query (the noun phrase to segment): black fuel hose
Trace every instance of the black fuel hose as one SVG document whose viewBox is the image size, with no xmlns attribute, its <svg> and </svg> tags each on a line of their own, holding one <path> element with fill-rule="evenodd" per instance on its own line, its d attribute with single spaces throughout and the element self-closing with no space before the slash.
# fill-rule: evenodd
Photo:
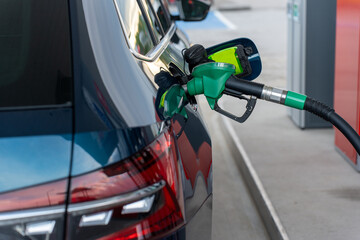
<svg viewBox="0 0 360 240">
<path fill-rule="evenodd" d="M 240 79 L 232 75 L 228 79 L 225 84 L 225 90 L 234 91 L 241 95 L 242 94 L 254 96 L 258 98 L 261 98 L 262 92 L 263 92 L 264 84 L 257 83 L 255 82 L 251 82 L 247 80 Z"/>
<path fill-rule="evenodd" d="M 327 121 L 331 122 L 339 131 L 343 133 L 343 134 L 349 141 L 353 146 L 359 155 L 360 155 L 360 137 L 356 131 L 351 127 L 349 123 L 345 121 L 342 117 L 335 112 L 335 110 L 325 104 L 318 101 L 309 97 L 307 97 L 305 101 L 304 110 L 305 110 L 314 114 L 322 118 Z"/>
<path fill-rule="evenodd" d="M 294 108 L 307 111 L 318 116 L 331 123 L 346 137 L 360 156 L 360 137 L 356 131 L 340 116 L 335 111 L 335 110 L 325 104 L 304 95 L 293 92 L 266 86 L 262 84 L 241 79 L 232 76 L 225 82 L 225 89 L 223 93 L 228 94 L 233 96 L 242 94 L 255 96 L 255 97 L 269 101 L 281 104 Z"/>
</svg>

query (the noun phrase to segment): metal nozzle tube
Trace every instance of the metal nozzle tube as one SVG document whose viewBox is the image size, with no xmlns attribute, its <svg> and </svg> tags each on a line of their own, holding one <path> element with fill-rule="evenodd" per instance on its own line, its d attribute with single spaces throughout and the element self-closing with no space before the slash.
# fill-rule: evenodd
<svg viewBox="0 0 360 240">
<path fill-rule="evenodd" d="M 263 91 L 262 89 L 261 99 L 268 101 L 269 101 L 280 104 L 285 104 L 286 97 L 288 92 L 285 90 L 280 89 L 267 86 L 264 86 Z"/>
</svg>

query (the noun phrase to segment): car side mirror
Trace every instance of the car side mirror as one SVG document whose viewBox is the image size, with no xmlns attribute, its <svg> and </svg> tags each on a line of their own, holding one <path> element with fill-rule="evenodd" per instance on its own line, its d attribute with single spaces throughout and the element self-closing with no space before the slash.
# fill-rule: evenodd
<svg viewBox="0 0 360 240">
<path fill-rule="evenodd" d="M 200 21 L 206 18 L 207 15 L 211 6 L 212 2 L 211 0 L 190 0 L 192 1 L 186 0 L 176 0 L 176 3 L 179 10 L 179 16 L 176 20 L 191 21 Z"/>
</svg>

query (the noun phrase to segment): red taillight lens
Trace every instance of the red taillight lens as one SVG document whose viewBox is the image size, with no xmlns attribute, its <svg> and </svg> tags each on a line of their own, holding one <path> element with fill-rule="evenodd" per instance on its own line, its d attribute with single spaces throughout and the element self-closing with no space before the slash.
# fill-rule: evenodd
<svg viewBox="0 0 360 240">
<path fill-rule="evenodd" d="M 183 216 L 184 208 L 182 196 L 182 187 L 179 180 L 178 164 L 176 154 L 177 154 L 173 136 L 170 131 L 166 131 L 147 147 L 131 157 L 99 171 L 73 178 L 71 186 L 71 203 L 69 209 L 81 209 L 81 213 L 88 211 L 91 213 L 106 209 L 114 209 L 111 220 L 107 227 L 102 226 L 101 232 L 91 235 L 103 239 L 151 239 L 154 237 L 158 237 L 178 228 L 183 224 L 184 220 Z M 143 192 L 146 196 L 147 192 L 142 190 L 161 182 L 166 185 L 151 193 L 151 196 L 155 198 L 152 208 L 147 213 L 141 212 L 137 213 L 125 214 L 121 211 L 124 205 L 140 200 L 138 199 L 129 200 L 128 196 L 135 192 Z M 118 196 L 119 203 L 117 204 L 112 201 L 110 207 L 103 206 L 100 202 L 104 199 L 111 199 Z M 76 234 L 77 238 L 86 238 L 86 226 L 82 229 L 78 229 L 70 235 Z M 83 206 L 87 204 L 91 206 L 95 202 L 101 205 L 101 209 L 83 207 L 78 208 L 75 206 Z M 70 216 L 80 216 L 75 210 L 71 212 Z M 69 221 L 74 224 L 75 218 Z M 120 196 L 124 196 L 124 202 Z"/>
<path fill-rule="evenodd" d="M 67 179 L 57 181 L 36 186 L 23 189 L 0 194 L 0 212 L 19 210 L 34 208 L 44 207 L 48 207 L 58 205 L 65 204 L 66 196 L 66 190 L 68 182 Z"/>
<path fill-rule="evenodd" d="M 134 191 L 150 185 L 164 179 L 176 195 L 178 191 L 178 183 L 176 155 L 175 145 L 173 143 L 173 138 L 168 132 L 159 136 L 154 142 L 144 149 L 131 157 L 113 165 L 107 167 L 99 171 L 73 178 L 71 184 L 71 203 L 76 203 L 89 201 L 109 197 Z"/>
<path fill-rule="evenodd" d="M 153 237 L 158 237 L 167 233 L 170 231 L 173 231 L 180 227 L 183 222 L 183 216 L 181 210 L 172 197 L 168 189 L 164 188 L 163 195 L 164 193 L 165 203 L 160 208 L 148 217 L 133 225 L 122 230 L 98 239 L 101 240 L 125 240 L 146 239 L 150 239 Z"/>
</svg>

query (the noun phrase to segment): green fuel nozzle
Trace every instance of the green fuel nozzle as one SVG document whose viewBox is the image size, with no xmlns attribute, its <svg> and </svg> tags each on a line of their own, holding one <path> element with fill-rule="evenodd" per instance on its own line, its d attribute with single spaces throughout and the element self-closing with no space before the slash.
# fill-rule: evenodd
<svg viewBox="0 0 360 240">
<path fill-rule="evenodd" d="M 252 69 L 249 57 L 255 58 L 251 55 L 256 48 L 254 44 L 247 46 L 244 44 L 249 40 L 242 40 L 243 44 L 236 44 L 233 46 L 220 48 L 213 52 L 208 56 L 205 48 L 198 44 L 193 46 L 186 51 L 184 55 L 186 60 L 189 64 L 193 79 L 186 83 L 187 93 L 192 96 L 203 94 L 206 98 L 212 110 L 220 110 L 217 102 L 224 93 L 242 99 L 249 100 L 243 96 L 246 95 L 284 105 L 297 109 L 304 110 L 305 104 L 307 97 L 301 94 L 267 86 L 262 84 L 242 79 L 242 77 L 252 73 Z M 231 42 L 223 44 L 228 46 Z M 252 105 L 255 106 L 254 100 Z"/>
<path fill-rule="evenodd" d="M 189 95 L 197 95 L 204 94 L 212 110 L 214 110 L 216 101 L 221 97 L 223 92 L 225 88 L 225 83 L 234 72 L 235 74 L 235 66 L 230 64 L 224 63 L 213 62 L 209 63 L 202 64 L 196 67 L 192 73 L 193 79 L 187 83 L 187 91 Z"/>
<path fill-rule="evenodd" d="M 249 81 L 257 77 L 261 71 L 261 63 L 257 52 L 251 53 L 252 49 L 256 49 L 255 45 L 248 39 L 239 39 L 245 45 L 237 44 L 237 40 L 224 43 L 225 47 L 212 47 L 209 51 L 211 54 L 208 58 L 206 49 L 200 45 L 195 45 L 186 51 L 184 55 L 186 61 L 189 65 L 191 75 L 188 82 L 184 86 L 176 85 L 172 86 L 162 97 L 160 107 L 164 107 L 164 116 L 171 117 L 175 114 L 180 114 L 186 117 L 186 112 L 183 107 L 187 102 L 187 96 L 204 95 L 209 103 L 210 108 L 232 119 L 241 123 L 245 122 L 251 114 L 255 107 L 257 98 L 261 99 L 301 110 L 305 110 L 314 114 L 332 123 L 335 127 L 339 129 L 355 148 L 358 154 L 360 154 L 360 137 L 352 127 L 331 108 L 324 104 L 304 95 L 294 92 L 280 89 Z M 236 116 L 224 110 L 218 105 L 218 100 L 225 94 L 247 101 L 246 110 L 242 116 Z M 253 60 L 253 65 L 249 62 Z"/>
<path fill-rule="evenodd" d="M 163 114 L 164 118 L 170 118 L 176 114 L 180 114 L 186 118 L 188 118 L 188 116 L 184 107 L 188 102 L 188 100 L 185 91 L 180 85 L 176 84 L 172 86 L 161 96 L 161 98 L 159 108 L 164 108 Z"/>
<path fill-rule="evenodd" d="M 241 79 L 234 77 L 233 75 L 235 71 L 235 66 L 225 63 L 212 62 L 202 64 L 194 68 L 192 75 L 194 78 L 187 83 L 187 91 L 189 95 L 198 95 L 202 94 L 206 97 L 210 107 L 214 110 L 216 101 L 220 99 L 223 94 L 226 94 L 234 96 L 249 95 L 265 100 L 285 105 L 291 107 L 303 110 L 306 100 L 306 96 L 293 92 L 267 86 L 262 84 Z"/>
<path fill-rule="evenodd" d="M 190 95 L 197 95 L 204 94 L 211 108 L 239 122 L 244 122 L 250 115 L 255 106 L 256 97 L 257 98 L 276 103 L 301 110 L 305 110 L 314 114 L 332 123 L 335 127 L 339 129 L 355 148 L 358 154 L 360 154 L 360 137 L 352 127 L 331 108 L 324 104 L 304 95 L 294 92 L 271 87 L 258 83 L 237 78 L 232 75 L 233 71 L 230 64 L 222 63 L 205 63 L 194 68 L 192 75 L 194 78 L 187 83 L 187 93 Z M 235 116 L 225 111 L 218 106 L 217 101 L 225 94 L 247 100 L 248 102 L 246 111 L 242 117 Z M 252 96 L 250 98 L 246 98 L 242 95 Z"/>
</svg>

